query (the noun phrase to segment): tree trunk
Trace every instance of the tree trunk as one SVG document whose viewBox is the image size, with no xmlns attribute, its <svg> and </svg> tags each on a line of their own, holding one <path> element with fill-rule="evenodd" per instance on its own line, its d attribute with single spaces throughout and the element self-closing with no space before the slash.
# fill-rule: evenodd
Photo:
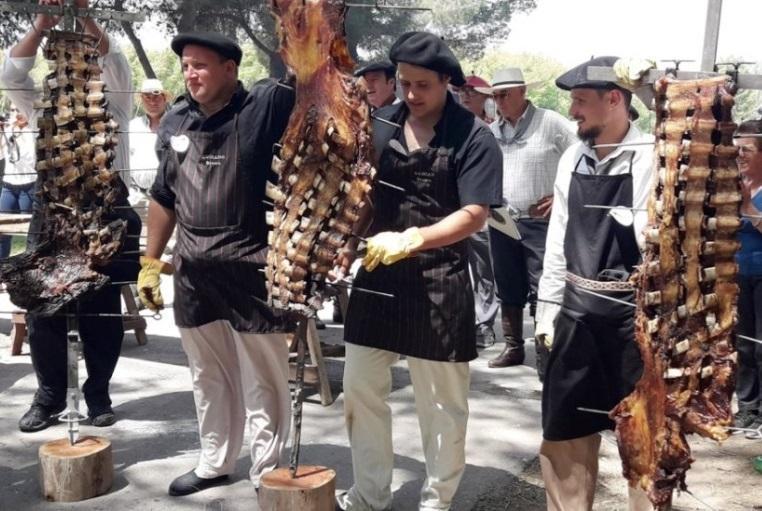
<svg viewBox="0 0 762 511">
<path fill-rule="evenodd" d="M 155 79 L 157 77 L 148 58 L 141 41 L 136 35 L 131 24 L 127 22 L 122 22 L 121 24 L 124 31 L 135 50 L 137 56 L 147 78 Z"/>
<path fill-rule="evenodd" d="M 297 468 L 296 478 L 291 478 L 288 468 L 281 468 L 264 474 L 261 479 L 258 500 L 259 507 L 263 511 L 282 511 L 286 510 L 313 511 L 333 511 L 335 507 L 335 471 L 325 467 L 302 465 Z"/>
<path fill-rule="evenodd" d="M 68 437 L 45 443 L 39 448 L 40 482 L 45 499 L 49 501 L 66 502 L 74 502 L 105 494 L 110 488 L 113 482 L 113 465 L 111 444 L 106 438 L 89 436 L 81 438 L 75 445 L 70 445 Z"/>
</svg>

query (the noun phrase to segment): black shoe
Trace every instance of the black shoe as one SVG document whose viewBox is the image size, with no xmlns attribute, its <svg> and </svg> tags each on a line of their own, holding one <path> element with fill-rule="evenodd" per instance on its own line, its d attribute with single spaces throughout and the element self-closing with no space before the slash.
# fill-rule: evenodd
<svg viewBox="0 0 762 511">
<path fill-rule="evenodd" d="M 170 484 L 168 492 L 170 496 L 183 496 L 192 494 L 206 489 L 211 487 L 218 486 L 225 483 L 230 476 L 224 475 L 209 479 L 198 477 L 192 469 L 191 471 L 177 478 Z"/>
<path fill-rule="evenodd" d="M 25 432 L 34 432 L 43 430 L 54 424 L 59 422 L 57 416 L 64 408 L 56 408 L 52 409 L 41 404 L 33 403 L 29 409 L 21 418 L 18 423 L 20 431 Z"/>
<path fill-rule="evenodd" d="M 747 428 L 751 426 L 754 421 L 758 418 L 758 414 L 752 410 L 739 410 L 739 412 L 735 414 L 734 421 L 734 426 L 738 428 Z"/>
<path fill-rule="evenodd" d="M 113 410 L 107 410 L 105 412 L 90 416 L 90 425 L 97 427 L 105 427 L 113 425 L 117 420 Z"/>
<path fill-rule="evenodd" d="M 322 330 L 326 329 L 326 325 L 325 324 L 319 317 L 315 316 L 314 320 L 316 329 L 318 330 Z"/>
<path fill-rule="evenodd" d="M 756 431 L 746 431 L 744 435 L 746 439 L 755 440 L 762 440 L 762 416 L 757 415 L 754 421 L 749 425 L 747 427 Z"/>
</svg>

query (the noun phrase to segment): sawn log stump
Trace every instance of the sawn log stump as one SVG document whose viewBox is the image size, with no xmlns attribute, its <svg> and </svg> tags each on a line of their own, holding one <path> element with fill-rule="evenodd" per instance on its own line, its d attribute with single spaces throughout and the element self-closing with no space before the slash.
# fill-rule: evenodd
<svg viewBox="0 0 762 511">
<path fill-rule="evenodd" d="M 70 445 L 68 437 L 44 443 L 39 450 L 40 472 L 40 482 L 44 498 L 49 501 L 68 502 L 79 501 L 104 494 L 111 488 L 113 481 L 113 465 L 111 445 L 110 441 L 102 437 L 86 436 L 74 445 Z"/>
<path fill-rule="evenodd" d="M 267 473 L 261 478 L 258 501 L 261 511 L 335 511 L 335 470 L 320 466 L 303 465 L 298 467 L 296 477 L 292 478 L 287 468 L 280 468 Z"/>
</svg>

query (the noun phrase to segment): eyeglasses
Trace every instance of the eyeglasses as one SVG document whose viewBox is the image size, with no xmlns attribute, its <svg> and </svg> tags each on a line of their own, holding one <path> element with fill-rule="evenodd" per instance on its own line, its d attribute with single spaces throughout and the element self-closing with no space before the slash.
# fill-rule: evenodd
<svg viewBox="0 0 762 511">
<path fill-rule="evenodd" d="M 495 100 L 503 99 L 507 98 L 510 94 L 510 93 L 506 91 L 501 91 L 503 92 L 497 92 L 493 93 L 493 96 Z"/>
<path fill-rule="evenodd" d="M 459 89 L 458 93 L 463 96 L 472 97 L 479 95 L 480 93 L 475 90 L 474 88 L 470 87 L 463 87 Z"/>
</svg>

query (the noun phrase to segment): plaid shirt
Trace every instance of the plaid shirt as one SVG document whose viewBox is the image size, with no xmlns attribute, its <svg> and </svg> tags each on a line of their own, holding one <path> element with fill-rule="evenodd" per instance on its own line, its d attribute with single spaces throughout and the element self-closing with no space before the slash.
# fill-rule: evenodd
<svg viewBox="0 0 762 511">
<path fill-rule="evenodd" d="M 503 154 L 503 199 L 512 211 L 517 211 L 520 216 L 526 216 L 529 207 L 543 197 L 552 195 L 559 159 L 566 149 L 578 140 L 571 123 L 555 111 L 535 107 L 530 102 L 515 127 L 502 118 L 492 123 L 489 127 L 497 139 Z"/>
</svg>

